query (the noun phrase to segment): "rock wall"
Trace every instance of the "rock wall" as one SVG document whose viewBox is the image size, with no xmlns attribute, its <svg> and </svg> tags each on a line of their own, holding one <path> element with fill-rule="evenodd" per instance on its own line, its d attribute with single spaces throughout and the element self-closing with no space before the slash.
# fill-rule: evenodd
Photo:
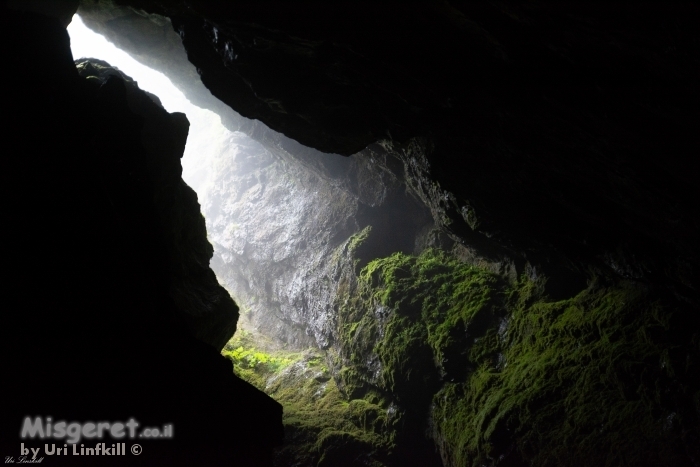
<svg viewBox="0 0 700 467">
<path fill-rule="evenodd" d="M 332 306 L 335 298 L 339 271 L 344 268 L 355 269 L 354 260 L 337 252 L 364 229 L 372 229 L 372 234 L 364 247 L 365 260 L 399 251 L 410 253 L 424 248 L 417 241 L 433 224 L 428 210 L 408 192 L 402 176 L 400 163 L 378 147 L 347 158 L 319 153 L 308 149 L 299 150 L 298 145 L 278 146 L 268 143 L 266 147 L 239 133 L 231 133 L 224 151 L 211 162 L 212 178 L 200 190 L 209 236 L 216 249 L 212 267 L 231 292 L 246 307 L 242 323 L 294 348 L 317 346 L 324 349 L 332 344 L 332 331 L 336 317 Z"/>
<path fill-rule="evenodd" d="M 586 287 L 563 299 L 554 299 L 544 291 L 547 278 L 530 272 L 511 282 L 485 268 L 472 266 L 438 250 L 427 250 L 421 256 L 397 254 L 371 261 L 359 274 L 343 277 L 337 299 L 336 353 L 328 352 L 339 389 L 351 400 L 375 403 L 379 399 L 393 422 L 363 425 L 370 434 L 387 436 L 394 442 L 391 450 L 377 443 L 371 455 L 382 465 L 441 465 L 453 467 L 492 465 L 591 466 L 603 464 L 649 466 L 696 466 L 700 433 L 698 402 L 700 386 L 696 377 L 700 360 L 697 308 L 678 300 L 666 290 L 632 281 L 615 281 L 593 276 Z M 347 430 L 346 446 L 352 446 L 368 436 Z M 434 445 L 427 444 L 423 435 L 426 430 Z M 437 448 L 441 460 L 433 458 Z"/>
<path fill-rule="evenodd" d="M 8 377 L 1 419 L 2 454 L 19 459 L 21 443 L 44 450 L 44 444 L 54 442 L 62 446 L 65 439 L 20 439 L 23 417 L 51 417 L 56 422 L 126 421 L 133 416 L 142 428 L 174 425 L 174 440 L 122 439 L 129 447 L 138 440 L 144 452 L 129 459 L 132 465 L 180 465 L 232 463 L 255 466 L 271 465 L 271 448 L 282 440 L 281 406 L 231 373 L 231 365 L 219 355 L 219 349 L 234 331 L 238 309 L 207 266 L 212 253 L 196 197 L 180 178 L 180 164 L 189 125 L 183 114 L 169 114 L 119 72 L 100 62 L 73 64 L 67 31 L 54 17 L 10 10 L 2 6 L 2 55 L 8 92 L 3 105 L 2 139 L 6 164 L 2 174 L 2 208 L 8 222 L 3 236 L 5 279 L 3 284 L 2 373 Z M 119 465 L 125 459 L 85 458 L 70 455 L 43 460 L 58 465 Z M 96 440 L 84 438 L 87 447 Z"/>
<path fill-rule="evenodd" d="M 173 31 L 169 19 L 131 8 L 88 2 L 81 5 L 79 13 L 86 24 L 109 39 L 144 64 L 167 74 L 194 104 L 216 111 L 230 132 L 219 136 L 220 153 L 202 154 L 196 164 L 201 173 L 204 166 L 210 174 L 196 184 L 207 222 L 207 230 L 216 250 L 212 266 L 231 292 L 246 309 L 244 323 L 296 348 L 312 345 L 328 346 L 334 317 L 331 309 L 335 294 L 334 270 L 342 266 L 335 261 L 334 250 L 370 224 L 375 232 L 371 240 L 378 255 L 399 251 L 410 253 L 422 247 L 415 242 L 433 223 L 417 195 L 407 193 L 404 165 L 396 155 L 376 145 L 349 158 L 325 154 L 302 145 L 269 128 L 261 122 L 244 118 L 217 99 L 205 88 L 185 54 L 180 36 Z"/>
</svg>

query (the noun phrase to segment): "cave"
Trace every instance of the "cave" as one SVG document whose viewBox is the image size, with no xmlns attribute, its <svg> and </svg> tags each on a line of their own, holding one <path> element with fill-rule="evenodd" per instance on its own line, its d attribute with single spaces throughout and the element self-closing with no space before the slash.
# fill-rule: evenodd
<svg viewBox="0 0 700 467">
<path fill-rule="evenodd" d="M 700 466 L 699 193 L 692 164 L 698 153 L 698 7 L 693 3 L 608 4 L 533 2 L 221 2 L 206 0 L 8 0 L 3 2 L 2 51 L 7 81 L 3 106 L 4 274 L 2 453 L 7 463 L 40 462 L 53 465 L 426 466 Z M 104 57 L 79 57 L 73 33 L 79 22 L 116 46 L 125 56 L 167 77 L 186 103 L 174 107 L 164 84 L 149 88 L 142 78 Z"/>
</svg>

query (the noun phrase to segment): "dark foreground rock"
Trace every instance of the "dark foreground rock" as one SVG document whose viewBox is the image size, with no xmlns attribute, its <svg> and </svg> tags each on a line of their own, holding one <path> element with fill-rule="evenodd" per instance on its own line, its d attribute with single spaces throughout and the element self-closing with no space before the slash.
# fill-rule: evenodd
<svg viewBox="0 0 700 467">
<path fill-rule="evenodd" d="M 128 458 L 63 456 L 43 460 L 54 465 L 271 465 L 271 448 L 282 440 L 281 406 L 232 374 L 230 363 L 219 355 L 219 350 L 235 330 L 238 309 L 207 266 L 212 254 L 195 194 L 180 180 L 180 161 L 189 125 L 183 114 L 169 114 L 105 64 L 83 64 L 79 75 L 71 55 L 67 32 L 55 18 L 2 9 L 1 43 L 5 93 L 2 110 L 3 313 L 2 318 L 2 456 L 20 457 L 20 443 L 43 450 L 48 442 L 62 447 L 65 439 L 20 439 L 23 417 L 50 417 L 56 422 L 139 421 L 140 428 L 173 425 L 174 439 L 125 439 Z M 136 457 L 128 451 L 138 441 L 144 452 Z M 91 447 L 96 440 L 84 438 L 80 442 Z M 109 444 L 117 441 L 108 437 L 99 441 Z"/>
</svg>

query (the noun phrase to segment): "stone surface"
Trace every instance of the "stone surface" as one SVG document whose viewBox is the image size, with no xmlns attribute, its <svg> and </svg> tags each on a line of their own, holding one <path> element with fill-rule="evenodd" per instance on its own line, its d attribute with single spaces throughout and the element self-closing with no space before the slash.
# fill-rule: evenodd
<svg viewBox="0 0 700 467">
<path fill-rule="evenodd" d="M 325 349 L 331 345 L 335 319 L 333 307 L 340 269 L 355 269 L 354 260 L 339 253 L 355 235 L 368 228 L 373 231 L 364 245 L 364 261 L 396 251 L 413 252 L 422 248 L 415 240 L 433 224 L 429 211 L 407 191 L 400 162 L 378 147 L 368 149 L 349 158 L 321 153 L 286 142 L 286 147 L 266 140 L 268 149 L 240 133 L 227 133 L 223 151 L 207 163 L 212 177 L 199 188 L 203 212 L 207 220 L 207 231 L 215 249 L 212 269 L 244 307 L 242 323 L 294 348 L 317 346 Z"/>
<path fill-rule="evenodd" d="M 2 455 L 20 457 L 20 443 L 42 449 L 47 442 L 64 443 L 63 439 L 20 439 L 24 416 L 80 422 L 138 420 L 141 428 L 174 425 L 174 440 L 124 439 L 129 446 L 139 440 L 144 454 L 128 459 L 132 465 L 217 465 L 234 462 L 241 465 L 262 466 L 271 464 L 271 448 L 282 440 L 281 406 L 232 374 L 231 365 L 217 353 L 235 328 L 236 306 L 207 267 L 212 251 L 194 193 L 180 179 L 180 163 L 189 124 L 183 114 L 169 114 L 117 72 L 94 64 L 81 66 L 79 74 L 71 56 L 68 34 L 56 19 L 37 14 L 2 9 L 0 41 L 8 94 L 3 102 L 2 135 L 4 166 L 2 173 L 2 209 L 5 220 L 2 338 L 2 374 L 7 376 L 1 420 Z M 58 465 L 121 465 L 125 459 L 65 457 L 43 460 Z"/>
</svg>

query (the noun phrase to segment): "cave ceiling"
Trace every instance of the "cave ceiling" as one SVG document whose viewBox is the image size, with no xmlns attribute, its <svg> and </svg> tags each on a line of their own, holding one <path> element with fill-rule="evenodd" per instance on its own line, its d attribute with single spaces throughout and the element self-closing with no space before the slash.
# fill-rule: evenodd
<svg viewBox="0 0 700 467">
<path fill-rule="evenodd" d="M 564 265 L 564 269 L 599 268 L 614 275 L 690 286 L 685 274 L 697 264 L 697 200 L 691 159 L 698 153 L 697 24 L 700 12 L 695 4 L 646 2 L 634 5 L 534 2 L 392 2 L 253 2 L 120 0 L 112 2 L 84 0 L 79 11 L 95 15 L 124 38 L 144 24 L 167 16 L 180 37 L 189 60 L 216 101 L 200 90 L 189 95 L 214 111 L 224 103 L 239 113 L 307 146 L 326 152 L 349 155 L 379 141 L 404 154 L 404 162 L 420 167 L 415 176 L 438 222 L 455 237 L 493 259 L 508 257 L 543 265 Z M 144 55 L 170 57 L 176 53 L 161 49 L 148 51 L 147 41 L 140 41 Z M 131 11 L 130 21 L 113 13 Z"/>
</svg>

